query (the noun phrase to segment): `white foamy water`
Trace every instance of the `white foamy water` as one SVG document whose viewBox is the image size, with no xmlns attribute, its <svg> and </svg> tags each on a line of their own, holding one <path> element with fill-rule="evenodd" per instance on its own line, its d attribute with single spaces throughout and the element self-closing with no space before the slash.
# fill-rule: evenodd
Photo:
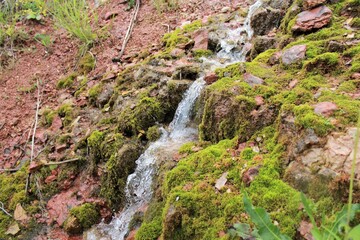
<svg viewBox="0 0 360 240">
<path fill-rule="evenodd" d="M 178 150 L 183 144 L 197 139 L 197 129 L 193 128 L 189 126 L 191 119 L 191 112 L 196 101 L 205 86 L 205 82 L 203 77 L 199 77 L 189 88 L 184 95 L 183 99 L 179 104 L 172 122 L 170 123 L 168 132 L 161 127 L 162 135 L 158 140 L 150 144 L 143 154 L 136 161 L 137 166 L 134 173 L 128 176 L 127 182 L 125 190 L 126 196 L 126 204 L 121 213 L 114 217 L 110 224 L 101 223 L 84 234 L 84 239 L 91 240 L 123 240 L 128 232 L 129 223 L 136 212 L 147 206 L 151 199 L 153 194 L 152 184 L 154 175 L 156 174 L 156 160 L 165 155 L 170 156 Z M 249 9 L 248 15 L 243 25 L 234 30 L 228 29 L 226 39 L 220 40 L 221 49 L 215 58 L 209 59 L 203 59 L 203 69 L 213 70 L 219 67 L 223 67 L 232 63 L 237 62 L 245 61 L 248 50 L 247 46 L 253 35 L 253 31 L 250 25 L 251 17 L 254 13 L 261 5 L 263 1 L 257 0 Z"/>
</svg>

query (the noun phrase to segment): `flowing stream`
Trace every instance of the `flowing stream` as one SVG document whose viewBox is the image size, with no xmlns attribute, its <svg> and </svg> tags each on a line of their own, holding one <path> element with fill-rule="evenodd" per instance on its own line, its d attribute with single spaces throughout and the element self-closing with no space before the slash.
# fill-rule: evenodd
<svg viewBox="0 0 360 240">
<path fill-rule="evenodd" d="M 134 173 L 128 176 L 125 192 L 126 194 L 126 204 L 122 212 L 117 215 L 109 224 L 101 223 L 84 234 L 84 239 L 91 240 L 123 240 L 127 234 L 130 221 L 136 212 L 147 206 L 151 199 L 153 192 L 152 186 L 153 178 L 156 173 L 156 161 L 162 156 L 169 156 L 178 150 L 180 146 L 187 142 L 196 141 L 197 137 L 197 129 L 190 126 L 191 120 L 191 112 L 196 101 L 205 86 L 205 82 L 202 76 L 194 81 L 184 95 L 183 99 L 179 104 L 173 120 L 170 124 L 168 130 L 161 128 L 162 133 L 160 139 L 150 144 L 143 154 L 136 160 L 137 166 Z M 248 15 L 243 25 L 236 29 L 227 29 L 227 34 L 226 39 L 221 39 L 220 43 L 221 49 L 216 56 L 210 59 L 202 59 L 203 74 L 207 71 L 236 62 L 245 61 L 246 55 L 249 50 L 246 46 L 252 37 L 253 32 L 250 26 L 250 20 L 252 15 L 262 4 L 262 0 L 257 0 L 249 9 Z"/>
</svg>

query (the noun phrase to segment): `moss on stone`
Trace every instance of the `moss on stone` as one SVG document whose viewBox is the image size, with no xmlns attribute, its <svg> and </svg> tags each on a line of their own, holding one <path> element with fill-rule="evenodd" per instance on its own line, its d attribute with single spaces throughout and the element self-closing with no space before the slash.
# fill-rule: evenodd
<svg viewBox="0 0 360 240">
<path fill-rule="evenodd" d="M 62 105 L 57 109 L 57 113 L 62 119 L 63 126 L 67 126 L 71 124 L 73 120 L 74 114 L 74 110 L 72 104 L 68 103 L 66 103 Z"/>
<path fill-rule="evenodd" d="M 88 95 L 90 103 L 95 104 L 99 95 L 100 95 L 103 88 L 103 86 L 100 82 L 99 84 L 97 84 L 92 87 L 88 90 Z"/>
<path fill-rule="evenodd" d="M 86 203 L 79 206 L 75 207 L 70 210 L 70 215 L 76 217 L 78 220 L 84 231 L 100 221 L 100 214 L 95 204 L 90 203 Z"/>
<path fill-rule="evenodd" d="M 295 123 L 305 128 L 309 128 L 314 130 L 318 135 L 323 136 L 329 133 L 334 128 L 330 121 L 322 116 L 318 115 L 314 113 L 314 108 L 308 104 L 304 104 L 299 106 L 294 106 L 293 111 L 295 115 Z"/>
<path fill-rule="evenodd" d="M 198 50 L 194 50 L 192 51 L 193 55 L 195 58 L 208 57 L 214 54 L 213 53 L 211 50 L 207 50 L 199 49 Z"/>
<path fill-rule="evenodd" d="M 306 61 L 303 68 L 310 72 L 324 73 L 328 73 L 337 70 L 339 67 L 340 61 L 340 57 L 338 53 L 326 53 L 319 55 L 310 60 Z"/>
<path fill-rule="evenodd" d="M 158 126 L 154 125 L 156 126 L 153 126 L 149 128 L 148 129 L 146 133 L 146 136 L 149 141 L 155 141 L 160 138 L 161 134 L 161 132 Z"/>
<path fill-rule="evenodd" d="M 72 73 L 65 77 L 59 80 L 57 84 L 57 88 L 60 89 L 72 87 L 74 83 L 74 81 L 78 76 L 79 75 L 75 72 Z"/>
<path fill-rule="evenodd" d="M 343 82 L 339 85 L 339 86 L 337 90 L 340 92 L 352 93 L 352 92 L 356 91 L 357 88 L 356 83 L 355 81 L 345 81 Z"/>
<path fill-rule="evenodd" d="M 42 123 L 46 126 L 51 126 L 52 123 L 54 118 L 57 114 L 56 111 L 54 111 L 48 108 L 45 108 L 42 112 Z"/>
<path fill-rule="evenodd" d="M 92 53 L 87 52 L 80 60 L 79 63 L 79 72 L 85 74 L 86 74 L 90 72 L 95 68 L 96 60 Z"/>
<path fill-rule="evenodd" d="M 138 240 L 157 240 L 161 233 L 162 229 L 162 225 L 161 218 L 157 218 L 152 221 L 151 222 L 142 224 L 142 225 L 138 231 L 137 231 L 135 239 Z"/>
</svg>

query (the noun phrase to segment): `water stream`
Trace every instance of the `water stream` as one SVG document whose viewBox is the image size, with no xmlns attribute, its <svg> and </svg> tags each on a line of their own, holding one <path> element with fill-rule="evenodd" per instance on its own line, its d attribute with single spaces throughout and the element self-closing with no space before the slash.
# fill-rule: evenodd
<svg viewBox="0 0 360 240">
<path fill-rule="evenodd" d="M 125 192 L 126 194 L 126 205 L 121 213 L 112 220 L 110 224 L 101 223 L 97 226 L 85 233 L 84 239 L 91 240 L 123 240 L 128 231 L 129 224 L 132 218 L 137 211 L 147 206 L 151 199 L 153 193 L 152 186 L 153 178 L 156 173 L 156 161 L 162 156 L 169 156 L 178 150 L 180 146 L 187 142 L 196 141 L 197 137 L 197 129 L 190 126 L 191 120 L 191 112 L 198 97 L 205 86 L 205 82 L 202 76 L 193 82 L 185 94 L 177 109 L 173 120 L 170 124 L 168 130 L 161 128 L 162 134 L 158 140 L 150 144 L 143 154 L 136 161 L 137 166 L 134 173 L 128 176 Z M 219 67 L 223 67 L 229 64 L 236 62 L 245 61 L 248 50 L 245 46 L 248 44 L 253 34 L 250 24 L 250 19 L 253 14 L 262 4 L 262 0 L 257 0 L 249 9 L 248 15 L 243 25 L 234 30 L 228 29 L 226 39 L 220 40 L 221 49 L 216 56 L 210 59 L 203 59 L 202 69 L 204 73 Z"/>
</svg>

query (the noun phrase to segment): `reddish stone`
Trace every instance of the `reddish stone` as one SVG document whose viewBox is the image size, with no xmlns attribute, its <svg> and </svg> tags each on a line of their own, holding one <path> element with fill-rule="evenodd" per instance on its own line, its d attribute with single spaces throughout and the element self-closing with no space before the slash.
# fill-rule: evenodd
<svg viewBox="0 0 360 240">
<path fill-rule="evenodd" d="M 104 15 L 104 19 L 106 20 L 110 20 L 109 19 L 113 18 L 119 14 L 119 13 L 115 11 L 110 11 L 112 12 L 108 12 Z"/>
<path fill-rule="evenodd" d="M 351 78 L 354 79 L 360 79 L 360 73 L 355 73 L 351 75 Z"/>
<path fill-rule="evenodd" d="M 57 177 L 58 176 L 51 175 L 49 176 L 45 179 L 45 183 L 48 184 L 54 181 Z"/>
<path fill-rule="evenodd" d="M 255 178 L 258 175 L 259 171 L 259 166 L 255 167 L 252 167 L 247 170 L 243 173 L 242 180 L 245 184 L 247 186 L 251 185 L 250 184 Z"/>
<path fill-rule="evenodd" d="M 171 56 L 174 57 L 179 57 L 185 54 L 185 51 L 182 49 L 178 48 L 174 48 L 170 53 Z"/>
<path fill-rule="evenodd" d="M 298 231 L 303 238 L 307 240 L 314 240 L 314 238 L 312 236 L 311 231 L 313 227 L 311 223 L 305 221 L 301 221 L 300 225 L 298 229 Z"/>
<path fill-rule="evenodd" d="M 133 230 L 132 230 L 127 237 L 126 240 L 135 240 L 135 236 L 137 231 L 137 229 Z"/>
<path fill-rule="evenodd" d="M 337 105 L 331 102 L 320 102 L 314 106 L 314 112 L 317 114 L 322 115 L 327 117 L 333 114 L 334 111 L 338 109 Z"/>
<path fill-rule="evenodd" d="M 306 32 L 321 28 L 329 24 L 331 20 L 332 16 L 332 11 L 328 8 L 325 6 L 321 6 L 311 10 L 302 12 L 297 16 L 295 25 L 292 27 L 292 31 L 295 32 Z"/>
<path fill-rule="evenodd" d="M 252 86 L 260 84 L 263 84 L 264 80 L 249 73 L 246 73 L 242 76 L 244 76 L 244 81 L 248 83 L 251 87 Z"/>
<path fill-rule="evenodd" d="M 204 78 L 205 82 L 209 85 L 217 81 L 218 80 L 218 76 L 214 73 L 211 73 L 207 74 Z"/>
<path fill-rule="evenodd" d="M 305 58 L 306 51 L 307 47 L 306 45 L 296 45 L 284 51 L 282 55 L 282 63 L 285 65 L 291 65 L 291 64 L 299 62 Z"/>
<path fill-rule="evenodd" d="M 56 152 L 60 153 L 66 150 L 67 149 L 67 145 L 65 144 L 61 144 L 63 145 L 57 145 L 56 148 Z"/>
<path fill-rule="evenodd" d="M 209 39 L 208 34 L 209 34 L 207 30 L 199 30 L 195 32 L 194 31 L 193 38 L 195 42 L 193 49 L 194 50 L 206 50 L 208 49 L 208 45 Z"/>
<path fill-rule="evenodd" d="M 32 161 L 30 164 L 29 168 L 29 172 L 32 173 L 36 171 L 42 167 L 42 164 L 39 162 Z"/>
<path fill-rule="evenodd" d="M 295 87 L 297 85 L 298 81 L 299 80 L 296 79 L 292 80 L 289 84 L 289 88 L 291 89 Z"/>
<path fill-rule="evenodd" d="M 282 54 L 281 52 L 277 52 L 273 54 L 270 58 L 268 62 L 270 65 L 274 65 L 279 63 L 280 61 L 280 57 L 281 59 Z"/>
<path fill-rule="evenodd" d="M 55 132 L 61 129 L 62 127 L 62 121 L 60 117 L 56 115 L 53 120 L 50 129 Z"/>
<path fill-rule="evenodd" d="M 256 105 L 259 106 L 263 105 L 264 103 L 264 98 L 261 96 L 256 96 L 255 99 Z"/>
<path fill-rule="evenodd" d="M 320 5 L 326 2 L 326 0 L 304 0 L 303 3 L 303 5 L 304 9 L 309 10 L 307 9 L 311 9 Z"/>
</svg>

